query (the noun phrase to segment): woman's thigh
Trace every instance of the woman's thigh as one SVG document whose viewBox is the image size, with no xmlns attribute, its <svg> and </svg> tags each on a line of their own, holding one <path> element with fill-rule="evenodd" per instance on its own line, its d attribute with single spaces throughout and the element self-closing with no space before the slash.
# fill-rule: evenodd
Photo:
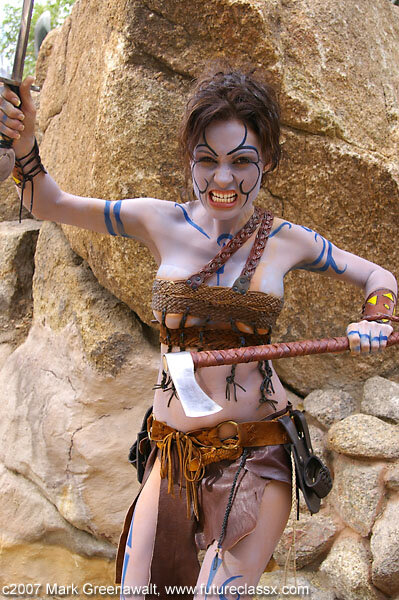
<svg viewBox="0 0 399 600">
<path fill-rule="evenodd" d="M 150 474 L 137 500 L 126 545 L 123 570 L 122 586 L 126 586 L 135 587 L 138 593 L 132 597 L 136 600 L 140 600 L 145 597 L 139 593 L 139 588 L 148 585 L 150 577 L 150 571 L 157 524 L 158 509 L 160 486 L 160 462 L 157 456 Z"/>
<path fill-rule="evenodd" d="M 235 600 L 239 597 L 243 599 L 253 597 L 243 594 L 239 596 L 235 593 L 220 595 L 212 592 L 225 585 L 227 590 L 228 586 L 253 586 L 257 584 L 285 528 L 291 509 L 291 488 L 289 484 L 273 480 L 266 485 L 261 502 L 257 524 L 254 530 L 242 539 L 229 550 L 223 553 L 223 560 L 212 582 L 210 593 L 206 595 L 206 588 L 215 554 L 216 542 L 207 550 L 198 579 L 196 599 L 219 600 L 223 598 Z"/>
</svg>

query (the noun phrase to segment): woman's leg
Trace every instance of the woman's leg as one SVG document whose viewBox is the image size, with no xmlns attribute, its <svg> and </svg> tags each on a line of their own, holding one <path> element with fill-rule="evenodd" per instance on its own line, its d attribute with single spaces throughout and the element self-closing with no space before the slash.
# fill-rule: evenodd
<svg viewBox="0 0 399 600">
<path fill-rule="evenodd" d="M 150 577 L 150 571 L 157 524 L 158 508 L 160 485 L 161 480 L 160 475 L 160 461 L 157 456 L 150 474 L 141 492 L 137 501 L 126 545 L 123 569 L 122 582 L 122 588 L 125 586 L 135 587 L 138 593 L 133 596 L 134 600 L 141 600 L 145 597 L 139 593 L 139 588 L 148 585 Z M 129 595 L 122 595 L 122 599 L 128 600 Z"/>
<path fill-rule="evenodd" d="M 256 586 L 285 528 L 291 509 L 291 486 L 283 482 L 273 480 L 266 485 L 261 502 L 257 524 L 253 531 L 238 542 L 230 550 L 223 553 L 223 560 L 212 582 L 210 593 L 206 595 L 206 588 L 215 554 L 216 542 L 208 549 L 203 562 L 197 584 L 196 600 L 204 599 L 211 600 L 234 600 L 248 598 L 252 598 L 252 595 L 229 593 L 222 594 L 216 593 L 216 588 L 222 588 L 223 584 L 228 588 L 228 586 Z"/>
</svg>

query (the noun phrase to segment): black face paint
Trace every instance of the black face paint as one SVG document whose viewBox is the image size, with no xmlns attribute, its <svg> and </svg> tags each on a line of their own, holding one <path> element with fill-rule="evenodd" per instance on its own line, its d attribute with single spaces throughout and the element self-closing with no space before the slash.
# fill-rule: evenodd
<svg viewBox="0 0 399 600">
<path fill-rule="evenodd" d="M 193 163 L 191 170 L 193 182 L 197 189 L 199 194 L 205 194 L 209 186 L 209 181 L 205 178 L 204 177 L 206 184 L 205 189 L 201 190 L 197 181 L 194 174 L 194 169 L 196 165 L 201 161 L 197 160 L 194 160 Z M 206 148 L 210 150 L 214 157 L 218 157 L 218 155 L 214 149 L 209 145 L 206 139 L 206 135 L 204 130 L 203 134 L 204 142 L 203 144 L 197 144 L 196 149 L 202 148 Z"/>
<path fill-rule="evenodd" d="M 250 193 L 255 189 L 258 183 L 261 176 L 261 170 L 258 164 L 261 162 L 258 150 L 255 146 L 249 145 L 245 145 L 246 140 L 248 131 L 245 122 L 244 127 L 245 131 L 243 139 L 237 147 L 227 153 L 228 156 L 240 150 L 252 150 L 256 152 L 257 157 L 257 161 L 248 161 L 252 164 L 257 168 L 258 172 L 258 176 L 255 183 L 249 191 L 245 191 L 242 186 L 244 180 L 240 181 L 239 188 L 242 195 L 246 196 L 246 199 L 244 205 L 246 204 L 249 198 Z"/>
</svg>

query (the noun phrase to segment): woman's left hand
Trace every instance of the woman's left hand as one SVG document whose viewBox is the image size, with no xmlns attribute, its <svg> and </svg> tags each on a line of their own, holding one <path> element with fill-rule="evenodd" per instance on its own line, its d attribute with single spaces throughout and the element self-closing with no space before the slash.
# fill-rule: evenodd
<svg viewBox="0 0 399 600">
<path fill-rule="evenodd" d="M 393 330 L 392 326 L 388 323 L 381 323 L 363 320 L 356 323 L 351 323 L 347 328 L 347 334 L 352 355 L 358 355 L 361 353 L 377 352 L 386 347 L 387 341 Z"/>
</svg>

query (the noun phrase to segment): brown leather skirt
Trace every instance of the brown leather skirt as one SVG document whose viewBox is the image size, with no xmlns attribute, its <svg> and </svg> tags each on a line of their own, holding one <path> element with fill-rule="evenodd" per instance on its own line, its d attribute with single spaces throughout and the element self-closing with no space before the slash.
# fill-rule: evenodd
<svg viewBox="0 0 399 600">
<path fill-rule="evenodd" d="M 220 535 L 229 495 L 241 458 L 233 461 L 225 460 L 208 465 L 204 476 L 199 485 L 200 520 L 196 521 L 193 515 L 189 520 L 186 515 L 186 504 L 185 487 L 179 495 L 178 476 L 174 488 L 174 496 L 167 493 L 167 479 L 161 479 L 158 518 L 151 568 L 150 583 L 156 584 L 160 595 L 153 598 L 167 598 L 164 589 L 165 585 L 195 586 L 200 568 L 197 555 L 199 549 L 206 549 L 214 540 L 218 540 Z M 282 444 L 249 449 L 244 468 L 240 471 L 225 535 L 222 545 L 223 551 L 231 548 L 241 539 L 253 531 L 256 525 L 260 504 L 266 484 L 273 479 L 291 484 L 291 466 L 288 455 Z M 127 514 L 119 544 L 116 563 L 116 582 L 120 583 L 122 578 L 125 547 L 128 537 L 135 506 L 141 490 L 153 466 L 158 451 L 154 443 L 148 460 L 142 486 Z"/>
</svg>

